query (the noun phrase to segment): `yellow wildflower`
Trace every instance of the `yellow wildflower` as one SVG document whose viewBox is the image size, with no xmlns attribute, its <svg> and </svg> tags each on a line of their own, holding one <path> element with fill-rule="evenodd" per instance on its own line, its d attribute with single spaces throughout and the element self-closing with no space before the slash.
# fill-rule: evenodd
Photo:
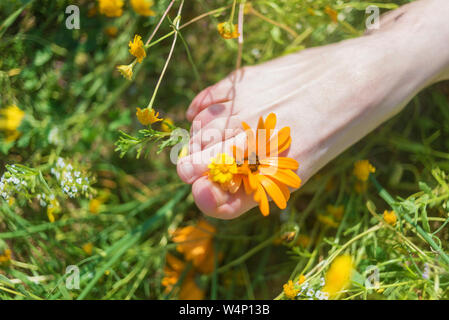
<svg viewBox="0 0 449 320">
<path fill-rule="evenodd" d="M 327 208 L 327 212 L 332 216 L 338 221 L 339 221 L 342 219 L 344 212 L 344 206 L 338 206 L 328 205 Z"/>
<path fill-rule="evenodd" d="M 100 13 L 108 17 L 117 17 L 121 16 L 123 12 L 122 8 L 124 4 L 123 0 L 98 0 L 99 4 L 99 9 Z"/>
<path fill-rule="evenodd" d="M 371 164 L 368 160 L 358 160 L 354 165 L 354 169 L 353 174 L 361 181 L 367 181 L 370 173 L 374 173 L 376 169 Z"/>
<path fill-rule="evenodd" d="M 139 121 L 142 125 L 147 125 L 152 124 L 156 122 L 163 121 L 163 119 L 162 118 L 158 118 L 159 114 L 159 112 L 155 112 L 155 111 L 156 110 L 147 108 L 143 109 L 137 108 L 137 110 L 136 115 Z"/>
<path fill-rule="evenodd" d="M 220 153 L 215 158 L 211 158 L 211 162 L 208 166 L 209 170 L 208 175 L 211 180 L 220 184 L 224 185 L 230 182 L 235 174 L 237 174 L 237 167 L 236 162 L 234 158 L 225 153 Z"/>
<path fill-rule="evenodd" d="M 10 249 L 5 249 L 3 253 L 0 256 L 0 264 L 9 262 L 11 259 L 11 255 L 12 253 Z"/>
<path fill-rule="evenodd" d="M 118 30 L 118 28 L 114 26 L 108 26 L 110 27 L 106 27 L 105 30 L 104 30 L 107 35 L 113 38 L 117 36 Z"/>
<path fill-rule="evenodd" d="M 238 26 L 237 24 L 233 24 L 229 22 L 222 22 L 217 25 L 217 28 L 220 35 L 225 39 L 231 39 L 239 37 Z"/>
<path fill-rule="evenodd" d="M 89 243 L 87 243 L 82 246 L 82 250 L 88 255 L 92 255 L 93 249 L 93 245 L 90 241 Z"/>
<path fill-rule="evenodd" d="M 165 118 L 161 125 L 161 130 L 164 132 L 170 132 L 172 131 L 173 121 L 173 120 L 169 118 Z"/>
<path fill-rule="evenodd" d="M 135 12 L 140 15 L 145 16 L 153 16 L 156 14 L 155 13 L 151 8 L 153 5 L 154 4 L 152 0 L 131 0 L 131 4 Z"/>
<path fill-rule="evenodd" d="M 285 284 L 283 286 L 283 290 L 286 297 L 290 299 L 294 299 L 297 295 L 299 291 L 300 290 L 296 289 L 292 280 L 290 280 Z"/>
<path fill-rule="evenodd" d="M 397 219 L 396 215 L 394 211 L 391 211 L 385 210 L 383 214 L 383 218 L 385 221 L 387 223 L 393 226 L 395 226 L 397 221 Z"/>
<path fill-rule="evenodd" d="M 322 290 L 323 291 L 328 293 L 331 297 L 335 295 L 348 287 L 350 283 L 351 277 L 353 270 L 353 261 L 350 255 L 343 255 L 334 259 L 332 263 L 325 276 L 325 285 Z"/>
<path fill-rule="evenodd" d="M 338 21 L 338 12 L 333 9 L 329 6 L 326 6 L 324 12 L 330 17 L 334 23 L 337 23 Z"/>
<path fill-rule="evenodd" d="M 12 77 L 17 75 L 21 73 L 21 69 L 19 68 L 14 68 L 12 69 L 11 69 L 7 72 L 9 77 Z"/>
<path fill-rule="evenodd" d="M 97 214 L 99 211 L 102 204 L 102 201 L 98 199 L 94 198 L 89 201 L 89 211 L 94 214 Z"/>
<path fill-rule="evenodd" d="M 335 221 L 330 216 L 319 214 L 317 217 L 320 222 L 325 225 L 335 228 L 337 228 L 339 224 Z"/>
<path fill-rule="evenodd" d="M 1 110 L 0 111 L 0 131 L 4 131 L 6 135 L 6 141 L 15 141 L 20 134 L 21 133 L 17 130 L 20 125 L 26 113 L 15 105 L 11 105 L 6 108 Z"/>
<path fill-rule="evenodd" d="M 188 226 L 176 230 L 173 235 L 173 242 L 177 243 L 177 251 L 183 254 L 186 260 L 192 262 L 196 269 L 203 273 L 209 273 L 213 271 L 214 265 L 214 258 L 213 237 L 216 231 L 215 227 L 210 224 L 205 220 L 200 220 L 196 226 Z"/>
<path fill-rule="evenodd" d="M 60 211 L 60 209 L 59 204 L 57 200 L 53 199 L 54 200 L 51 200 L 47 208 L 47 215 L 50 222 L 52 223 L 55 221 L 55 217 L 54 215 Z"/>
<path fill-rule="evenodd" d="M 304 275 L 300 275 L 299 280 L 298 278 L 297 284 L 300 285 L 305 282 L 306 278 Z"/>
<path fill-rule="evenodd" d="M 136 57 L 138 62 L 141 63 L 144 57 L 145 58 L 146 57 L 146 53 L 144 48 L 144 44 L 142 40 L 141 36 L 136 34 L 134 37 L 133 41 L 129 41 L 129 51 L 132 55 Z"/>
<path fill-rule="evenodd" d="M 128 65 L 120 65 L 116 67 L 118 71 L 122 74 L 122 76 L 128 80 L 132 80 L 134 63 L 132 63 Z"/>
</svg>

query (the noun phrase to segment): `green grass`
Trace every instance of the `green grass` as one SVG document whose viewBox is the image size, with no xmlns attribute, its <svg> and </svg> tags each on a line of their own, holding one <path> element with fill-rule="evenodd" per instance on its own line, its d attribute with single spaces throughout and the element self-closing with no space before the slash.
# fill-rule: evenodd
<svg viewBox="0 0 449 320">
<path fill-rule="evenodd" d="M 167 0 L 156 0 L 156 16 L 151 18 L 138 17 L 127 2 L 121 18 L 88 17 L 89 1 L 80 1 L 81 30 L 66 30 L 64 10 L 70 1 L 10 1 L 0 3 L 0 109 L 14 103 L 27 113 L 19 129 L 22 134 L 15 142 L 7 142 L 0 132 L 0 174 L 5 173 L 6 165 L 19 164 L 25 166 L 22 178 L 36 188 L 17 193 L 13 204 L 0 200 L 0 254 L 8 247 L 12 252 L 12 262 L 0 265 L 0 299 L 176 299 L 175 292 L 167 294 L 161 284 L 166 252 L 176 253 L 176 245 L 171 241 L 170 230 L 196 222 L 202 215 L 194 204 L 189 188 L 180 181 L 169 159 L 169 149 L 157 154 L 158 146 L 146 140 L 140 159 L 132 149 L 122 159 L 115 149 L 120 130 L 135 137 L 142 128 L 135 118 L 135 108 L 147 106 L 167 58 L 173 38 L 173 30 L 168 20 L 162 24 L 144 61 L 134 71 L 134 81 L 126 81 L 115 70 L 116 65 L 130 63 L 127 44 L 135 33 L 148 37 L 168 4 Z M 449 173 L 449 87 L 447 82 L 430 87 L 421 93 L 399 114 L 335 159 L 292 196 L 287 209 L 282 212 L 273 208 L 269 217 L 263 217 L 256 209 L 232 221 L 209 220 L 217 229 L 213 244 L 221 256 L 212 275 L 197 275 L 197 284 L 204 289 L 206 298 L 225 299 L 282 298 L 282 284 L 304 273 L 310 286 L 319 291 L 321 280 L 333 258 L 344 253 L 352 254 L 356 266 L 351 286 L 340 299 L 445 299 L 449 297 L 448 225 Z M 343 4 L 337 1 L 257 0 L 252 4 L 266 19 L 252 15 L 245 18 L 245 42 L 242 53 L 242 64 L 256 64 L 293 51 L 334 42 L 359 35 L 364 27 L 364 8 L 370 3 L 358 1 Z M 178 127 L 189 128 L 183 112 L 200 89 L 221 79 L 235 68 L 238 51 L 237 42 L 222 40 L 216 31 L 216 24 L 227 19 L 232 1 L 199 1 L 186 1 L 181 16 L 181 25 L 204 13 L 213 13 L 181 29 L 173 55 L 155 100 L 155 106 L 162 116 L 172 118 Z M 85 195 L 70 198 L 63 193 L 51 170 L 61 156 L 91 181 Z M 353 172 L 354 161 L 367 158 L 377 168 L 364 193 L 356 193 Z M 55 222 L 50 223 L 35 194 L 50 191 L 56 195 L 60 208 Z M 326 205 L 344 205 L 344 216 L 336 229 L 325 225 L 316 217 L 326 213 Z M 66 267 L 74 264 L 80 268 L 80 290 L 66 289 Z M 375 265 L 379 271 L 379 287 L 371 290 L 365 286 L 366 270 Z M 334 26 L 323 10 L 328 5 L 345 14 L 345 22 Z M 385 209 L 397 211 L 397 227 L 383 223 L 382 214 Z M 91 197 L 103 202 L 97 215 L 88 210 Z M 108 26 L 116 26 L 119 31 L 115 38 L 108 37 L 103 30 Z M 377 1 L 384 3 L 384 11 L 409 1 Z M 311 238 L 307 246 L 298 245 L 298 235 Z M 94 245 L 91 255 L 81 249 L 86 242 Z M 169 16 L 172 21 L 181 1 L 176 2 Z M 306 8 L 312 8 L 317 13 L 313 16 Z M 17 68 L 21 69 L 19 75 L 10 72 Z M 285 237 L 293 232 L 293 240 Z"/>
</svg>

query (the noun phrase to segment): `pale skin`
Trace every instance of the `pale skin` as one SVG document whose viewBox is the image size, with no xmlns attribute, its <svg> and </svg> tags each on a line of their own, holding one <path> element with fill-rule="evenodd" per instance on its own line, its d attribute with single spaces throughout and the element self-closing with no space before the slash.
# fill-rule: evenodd
<svg viewBox="0 0 449 320">
<path fill-rule="evenodd" d="M 288 125 L 291 129 L 292 145 L 285 155 L 295 159 L 301 164 L 297 172 L 304 183 L 316 172 L 339 154 L 401 110 L 417 92 L 431 84 L 449 78 L 449 0 L 420 0 L 404 6 L 381 17 L 379 30 L 370 31 L 361 37 L 325 46 L 312 48 L 258 65 L 244 68 L 201 92 L 192 102 L 187 112 L 187 119 L 201 125 L 202 135 L 194 132 L 191 141 L 192 153 L 179 161 L 177 167 L 178 174 L 183 181 L 192 185 L 192 193 L 198 208 L 207 215 L 222 219 L 234 219 L 258 204 L 249 196 L 244 193 L 243 186 L 235 195 L 224 191 L 204 175 L 207 170 L 208 161 L 193 161 L 195 155 L 203 154 L 203 159 L 209 159 L 209 155 L 219 151 L 223 143 L 231 144 L 232 138 L 224 134 L 226 128 L 237 129 L 238 138 L 243 134 L 238 131 L 243 120 L 254 129 L 260 116 L 265 118 L 271 111 L 277 115 L 277 129 Z M 205 132 L 212 127 L 224 133 L 220 137 L 209 138 Z"/>
</svg>

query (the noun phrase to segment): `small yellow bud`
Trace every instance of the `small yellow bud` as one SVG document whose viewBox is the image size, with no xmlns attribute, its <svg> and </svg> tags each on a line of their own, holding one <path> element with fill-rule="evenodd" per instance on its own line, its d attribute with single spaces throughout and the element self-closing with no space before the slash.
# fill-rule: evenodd
<svg viewBox="0 0 449 320">
<path fill-rule="evenodd" d="M 397 221 L 397 219 L 396 215 L 394 211 L 391 211 L 385 210 L 383 214 L 384 221 L 389 224 L 393 226 L 395 226 Z"/>
<path fill-rule="evenodd" d="M 128 80 L 132 80 L 133 72 L 133 68 L 134 64 L 130 64 L 128 65 L 121 65 L 117 66 L 117 70 L 122 74 L 122 76 Z"/>
<path fill-rule="evenodd" d="M 144 109 L 137 108 L 136 116 L 141 124 L 147 126 L 145 125 L 153 124 L 153 123 L 162 121 L 165 119 L 159 118 L 158 119 L 159 113 L 160 112 L 157 112 L 153 109 L 146 108 Z"/>
<path fill-rule="evenodd" d="M 231 39 L 239 37 L 238 26 L 237 24 L 233 24 L 229 22 L 222 22 L 217 25 L 217 28 L 220 35 L 225 39 Z"/>
</svg>

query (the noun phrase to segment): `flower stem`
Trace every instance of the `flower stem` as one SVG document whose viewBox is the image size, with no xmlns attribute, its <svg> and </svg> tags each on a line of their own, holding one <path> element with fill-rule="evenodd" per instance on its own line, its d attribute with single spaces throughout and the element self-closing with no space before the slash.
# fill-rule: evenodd
<svg viewBox="0 0 449 320">
<path fill-rule="evenodd" d="M 278 27 L 284 30 L 290 34 L 295 38 L 298 37 L 298 34 L 292 29 L 286 25 L 273 20 L 265 16 L 261 13 L 257 11 L 252 7 L 250 7 L 250 13 L 269 23 Z"/>
<path fill-rule="evenodd" d="M 233 23 L 235 11 L 236 5 L 237 0 L 234 0 L 232 6 L 231 13 L 229 21 L 231 23 Z"/>
<path fill-rule="evenodd" d="M 176 43 L 178 34 L 178 30 L 181 18 L 181 13 L 184 1 L 185 0 L 182 0 L 179 8 L 177 16 L 174 21 L 177 23 L 173 26 L 175 33 L 171 48 L 168 56 L 156 86 L 151 99 L 149 103 L 148 108 L 151 109 L 153 108 L 154 101 L 161 83 L 166 71 L 172 56 Z"/>
<path fill-rule="evenodd" d="M 155 35 L 163 21 L 167 15 L 170 10 L 172 6 L 176 0 L 172 0 L 165 11 L 155 28 L 152 33 L 148 39 L 145 44 L 145 46 L 149 44 Z M 182 8 L 182 5 L 181 6 Z"/>
<path fill-rule="evenodd" d="M 434 250 L 438 253 L 443 260 L 448 267 L 449 265 L 449 257 L 435 241 L 430 237 L 428 233 L 424 231 L 421 227 L 414 222 L 407 213 L 403 211 L 402 207 L 398 206 L 396 202 L 392 196 L 384 189 L 373 175 L 370 175 L 370 180 L 374 185 L 377 189 L 379 194 L 394 210 L 399 217 L 405 220 L 412 226 L 416 229 L 416 231 L 432 248 Z"/>
</svg>

